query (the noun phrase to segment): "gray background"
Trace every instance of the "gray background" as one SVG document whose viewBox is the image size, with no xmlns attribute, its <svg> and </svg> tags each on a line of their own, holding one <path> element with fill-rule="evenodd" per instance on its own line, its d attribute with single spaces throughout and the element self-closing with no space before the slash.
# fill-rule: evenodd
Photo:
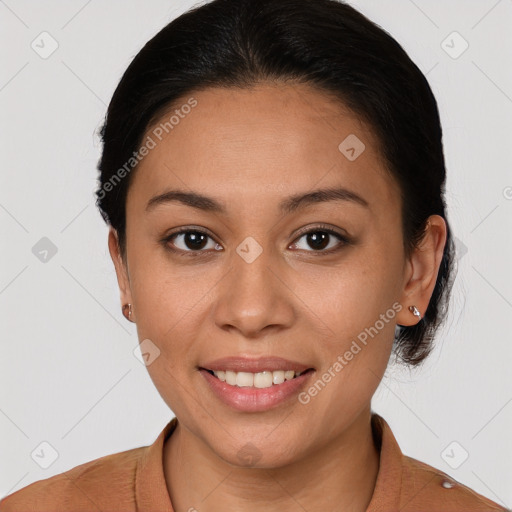
<svg viewBox="0 0 512 512">
<path fill-rule="evenodd" d="M 195 3 L 183 0 L 0 1 L 0 92 L 1 124 L 0 225 L 2 240 L 0 275 L 0 319 L 2 327 L 0 358 L 0 497 L 100 456 L 152 443 L 172 414 L 159 396 L 137 355 L 137 330 L 122 317 L 115 274 L 107 248 L 107 229 L 93 203 L 99 149 L 97 131 L 120 75 L 143 44 L 163 26 Z M 448 174 L 447 193 L 450 220 L 462 252 L 448 322 L 438 338 L 436 349 L 423 368 L 411 372 L 390 367 L 373 401 L 373 409 L 387 420 L 405 453 L 442 470 L 491 499 L 512 508 L 512 387 L 510 376 L 512 345 L 508 322 L 512 313 L 512 190 L 510 117 L 512 113 L 511 38 L 512 0 L 392 0 L 350 2 L 392 34 L 427 75 L 441 109 Z"/>
</svg>

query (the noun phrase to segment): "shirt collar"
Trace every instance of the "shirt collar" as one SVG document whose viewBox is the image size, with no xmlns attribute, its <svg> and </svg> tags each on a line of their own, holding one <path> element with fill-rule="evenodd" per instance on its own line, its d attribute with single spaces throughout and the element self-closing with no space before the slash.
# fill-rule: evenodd
<svg viewBox="0 0 512 512">
<path fill-rule="evenodd" d="M 366 512 L 387 512 L 391 510 L 399 510 L 402 485 L 403 454 L 388 424 L 381 416 L 372 411 L 371 420 L 371 424 L 374 441 L 380 453 L 378 473 L 373 495 L 367 508 Z"/>
<path fill-rule="evenodd" d="M 136 474 L 135 489 L 137 509 L 138 512 L 174 512 L 167 489 L 163 467 L 163 450 L 165 441 L 172 433 L 175 429 L 178 422 L 175 416 L 163 429 L 153 444 L 147 447 L 137 465 Z"/>
<path fill-rule="evenodd" d="M 371 424 L 374 441 L 380 453 L 379 469 L 374 492 L 366 512 L 382 512 L 392 510 L 398 510 L 401 492 L 403 456 L 399 446 L 387 422 L 378 413 L 372 412 L 371 417 Z M 163 451 L 165 440 L 170 436 L 177 426 L 177 420 L 175 416 L 163 429 L 153 444 L 147 447 L 137 464 L 135 488 L 137 508 L 137 512 L 174 512 L 167 489 L 163 468 Z"/>
</svg>

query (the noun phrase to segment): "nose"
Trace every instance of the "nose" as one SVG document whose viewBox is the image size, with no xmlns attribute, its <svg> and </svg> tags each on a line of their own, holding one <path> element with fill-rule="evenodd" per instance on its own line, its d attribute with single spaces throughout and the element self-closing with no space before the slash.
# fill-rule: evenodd
<svg viewBox="0 0 512 512">
<path fill-rule="evenodd" d="M 236 331 L 244 337 L 250 339 L 256 339 L 265 335 L 272 330 L 277 331 L 288 328 L 292 325 L 295 317 L 295 311 L 293 305 L 293 293 L 285 275 L 285 269 L 286 265 L 268 250 L 262 250 L 261 246 L 253 243 L 246 245 L 241 244 L 230 260 L 230 271 L 219 284 L 214 311 L 215 322 L 218 327 L 227 331 Z"/>
</svg>

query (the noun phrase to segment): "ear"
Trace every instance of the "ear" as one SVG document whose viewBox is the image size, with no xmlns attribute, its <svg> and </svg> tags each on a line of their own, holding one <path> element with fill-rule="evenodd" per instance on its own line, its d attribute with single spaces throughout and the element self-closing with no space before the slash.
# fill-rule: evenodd
<svg viewBox="0 0 512 512">
<path fill-rule="evenodd" d="M 110 254 L 115 267 L 120 292 L 121 302 L 121 306 L 127 303 L 133 304 L 130 286 L 129 276 L 127 266 L 123 260 L 120 251 L 118 236 L 116 230 L 110 226 L 108 237 L 108 245 Z M 132 321 L 134 319 L 132 313 Z"/>
<path fill-rule="evenodd" d="M 404 326 L 410 326 L 418 323 L 418 318 L 411 313 L 408 308 L 413 305 L 419 310 L 422 319 L 427 309 L 437 280 L 440 265 L 442 258 L 447 236 L 447 228 L 445 220 L 440 215 L 433 215 L 428 218 L 426 231 L 422 240 L 406 263 L 406 271 L 404 277 L 404 287 L 400 302 L 404 308 L 396 316 L 397 324 Z"/>
</svg>

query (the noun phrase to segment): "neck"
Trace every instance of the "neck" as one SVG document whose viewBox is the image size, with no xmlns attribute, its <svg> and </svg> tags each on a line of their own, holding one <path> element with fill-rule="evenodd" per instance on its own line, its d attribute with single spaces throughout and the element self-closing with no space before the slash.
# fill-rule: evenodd
<svg viewBox="0 0 512 512">
<path fill-rule="evenodd" d="M 275 468 L 237 468 L 230 465 L 214 454 L 188 430 L 178 423 L 176 429 L 164 445 L 164 472 L 171 501 L 175 512 L 184 512 L 195 509 L 204 512 L 211 512 L 220 510 L 271 511 L 286 512 L 300 510 L 343 510 L 347 512 L 365 512 L 373 494 L 379 466 L 379 452 L 374 444 L 370 420 L 370 410 L 366 409 L 351 425 L 328 443 L 313 447 L 306 456 L 288 465 Z"/>
</svg>

